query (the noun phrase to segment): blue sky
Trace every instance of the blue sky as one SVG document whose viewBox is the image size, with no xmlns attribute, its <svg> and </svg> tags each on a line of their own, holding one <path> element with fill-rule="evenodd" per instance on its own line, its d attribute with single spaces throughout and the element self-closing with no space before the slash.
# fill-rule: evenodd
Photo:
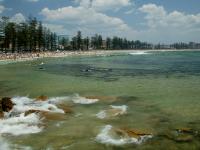
<svg viewBox="0 0 200 150">
<path fill-rule="evenodd" d="M 135 40 L 137 39 L 155 43 L 162 42 L 166 43 L 184 41 L 184 42 L 193 41 L 200 42 L 200 0 L 0 0 L 0 16 L 9 16 L 13 22 L 19 22 L 24 21 L 30 15 L 34 16 L 43 21 L 44 25 L 51 29 L 51 30 L 60 34 L 74 35 L 77 30 L 81 30 L 85 36 L 97 33 L 101 34 L 104 36 L 120 36 Z"/>
</svg>

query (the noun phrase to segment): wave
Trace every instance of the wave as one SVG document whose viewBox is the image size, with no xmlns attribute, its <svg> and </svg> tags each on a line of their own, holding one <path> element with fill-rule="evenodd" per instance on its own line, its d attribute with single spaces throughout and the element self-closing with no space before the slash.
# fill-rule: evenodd
<svg viewBox="0 0 200 150">
<path fill-rule="evenodd" d="M 146 51 L 136 51 L 134 52 L 129 53 L 129 55 L 142 55 L 151 54 Z"/>
<path fill-rule="evenodd" d="M 77 104 L 91 104 L 95 103 L 99 101 L 98 99 L 91 99 L 79 96 L 80 95 L 76 94 L 72 97 L 72 101 Z"/>
<path fill-rule="evenodd" d="M 91 104 L 95 103 L 99 100 L 97 99 L 90 99 L 83 97 L 82 97 L 77 94 L 75 94 L 75 95 L 63 97 L 57 97 L 47 98 L 47 100 L 43 101 L 42 100 L 32 99 L 28 97 L 14 97 L 10 100 L 15 104 L 12 110 L 8 113 L 4 113 L 4 119 L 0 119 L 0 135 L 3 134 L 10 134 L 16 136 L 26 134 L 40 133 L 43 129 L 42 123 L 43 119 L 40 112 L 44 112 L 55 113 L 65 114 L 65 111 L 57 106 L 57 104 L 60 104 L 64 102 L 71 102 L 79 104 Z M 30 113 L 26 113 L 29 112 L 30 110 Z"/>
<path fill-rule="evenodd" d="M 116 106 L 112 105 L 111 104 L 110 109 L 106 110 L 103 110 L 96 114 L 97 118 L 101 119 L 113 117 L 126 114 L 127 112 L 127 110 L 128 106 L 124 105 L 120 106 Z"/>
<path fill-rule="evenodd" d="M 4 119 L 0 119 L 0 134 L 10 134 L 16 136 L 26 134 L 30 134 L 37 133 L 41 132 L 43 128 L 42 123 L 43 118 L 41 117 L 40 113 L 33 113 L 27 114 L 25 113 L 32 110 L 36 110 L 38 112 L 47 112 L 65 114 L 64 110 L 60 109 L 56 105 L 59 101 L 64 99 L 63 97 L 51 98 L 45 101 L 36 101 L 36 99 L 32 99 L 27 97 L 15 97 L 11 99 L 14 104 L 15 104 L 12 110 L 8 113 L 4 113 Z"/>
<path fill-rule="evenodd" d="M 10 150 L 10 147 L 8 143 L 7 144 L 7 140 L 6 142 L 0 135 L 0 150 Z"/>
<path fill-rule="evenodd" d="M 96 141 L 103 144 L 110 145 L 114 145 L 119 146 L 127 144 L 140 144 L 147 140 L 147 139 L 152 138 L 152 135 L 147 135 L 141 136 L 138 138 L 136 138 L 128 136 L 122 136 L 116 135 L 114 130 L 112 126 L 110 125 L 106 125 L 96 137 Z"/>
</svg>

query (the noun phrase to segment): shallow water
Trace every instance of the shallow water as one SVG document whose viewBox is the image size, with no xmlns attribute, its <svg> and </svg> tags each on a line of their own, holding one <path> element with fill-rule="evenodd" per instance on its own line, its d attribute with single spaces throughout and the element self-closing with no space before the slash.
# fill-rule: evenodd
<svg viewBox="0 0 200 150">
<path fill-rule="evenodd" d="M 45 106 L 52 104 L 56 108 L 56 103 L 52 103 L 51 98 L 56 97 L 64 104 L 70 106 L 74 113 L 62 115 L 62 119 L 52 120 L 37 120 L 33 115 L 34 125 L 42 130 L 34 133 L 14 135 L 15 131 L 10 133 L 1 132 L 0 143 L 4 143 L 0 149 L 56 149 L 67 149 L 74 150 L 81 149 L 86 150 L 91 149 L 125 149 L 168 149 L 177 150 L 200 149 L 200 118 L 200 51 L 176 51 L 174 52 L 157 52 L 139 53 L 121 52 L 105 56 L 89 56 L 58 58 L 47 58 L 24 62 L 13 63 L 0 65 L 0 97 L 8 96 L 21 101 L 23 96 L 28 97 L 30 101 L 41 95 L 47 95 L 49 98 L 49 103 L 23 103 L 22 106 L 46 108 Z M 117 137 L 109 132 L 107 137 L 104 131 L 109 127 L 135 129 L 152 133 L 152 137 L 140 143 L 136 142 L 125 141 L 121 142 L 125 138 Z M 113 111 L 111 105 L 116 107 L 121 106 L 127 106 L 126 113 L 112 115 Z M 190 128 L 195 133 L 184 133 L 183 136 L 175 131 L 177 129 Z M 102 118 L 98 118 L 98 113 L 103 111 L 106 112 L 108 117 Z M 30 128 L 30 124 L 19 122 L 22 124 L 16 123 L 19 131 L 24 129 L 19 125 L 23 124 Z M 0 122 L 0 126 L 8 127 L 11 125 Z M 40 128 L 38 121 L 44 125 Z M 179 140 L 179 137 L 184 138 L 188 140 Z M 85 98 L 92 97 L 95 101 Z M 107 142 L 101 142 L 103 137 Z M 16 108 L 20 108 L 18 104 Z M 102 135 L 99 140 L 99 135 Z"/>
</svg>

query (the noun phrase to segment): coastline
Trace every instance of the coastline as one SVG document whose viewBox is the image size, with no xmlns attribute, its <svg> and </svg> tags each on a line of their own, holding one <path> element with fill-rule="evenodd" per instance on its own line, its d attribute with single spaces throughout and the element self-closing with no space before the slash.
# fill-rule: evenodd
<svg viewBox="0 0 200 150">
<path fill-rule="evenodd" d="M 61 57 L 76 56 L 95 56 L 93 55 L 99 56 L 116 53 L 127 52 L 127 53 L 136 52 L 134 53 L 141 52 L 153 52 L 158 51 L 162 52 L 167 51 L 200 51 L 199 49 L 183 49 L 179 50 L 175 49 L 161 49 L 159 50 L 99 50 L 81 51 L 56 51 L 36 52 L 18 53 L 0 53 L 0 62 L 8 62 L 6 61 L 15 62 L 24 61 L 28 61 L 36 59 L 45 58 Z"/>
</svg>

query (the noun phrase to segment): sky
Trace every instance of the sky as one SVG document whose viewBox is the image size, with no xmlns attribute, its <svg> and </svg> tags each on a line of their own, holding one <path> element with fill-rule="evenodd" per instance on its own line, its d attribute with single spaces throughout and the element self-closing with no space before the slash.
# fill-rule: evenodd
<svg viewBox="0 0 200 150">
<path fill-rule="evenodd" d="M 131 40 L 140 40 L 155 43 L 191 42 L 189 41 L 200 42 L 200 0 L 0 0 L 0 16 L 9 16 L 11 21 L 18 23 L 26 20 L 30 16 L 35 17 L 42 21 L 44 25 L 59 35 L 75 35 L 78 30 L 80 30 L 84 36 L 91 36 L 96 33 L 101 34 L 105 37 L 108 36 L 116 36 L 125 37 Z"/>
</svg>

